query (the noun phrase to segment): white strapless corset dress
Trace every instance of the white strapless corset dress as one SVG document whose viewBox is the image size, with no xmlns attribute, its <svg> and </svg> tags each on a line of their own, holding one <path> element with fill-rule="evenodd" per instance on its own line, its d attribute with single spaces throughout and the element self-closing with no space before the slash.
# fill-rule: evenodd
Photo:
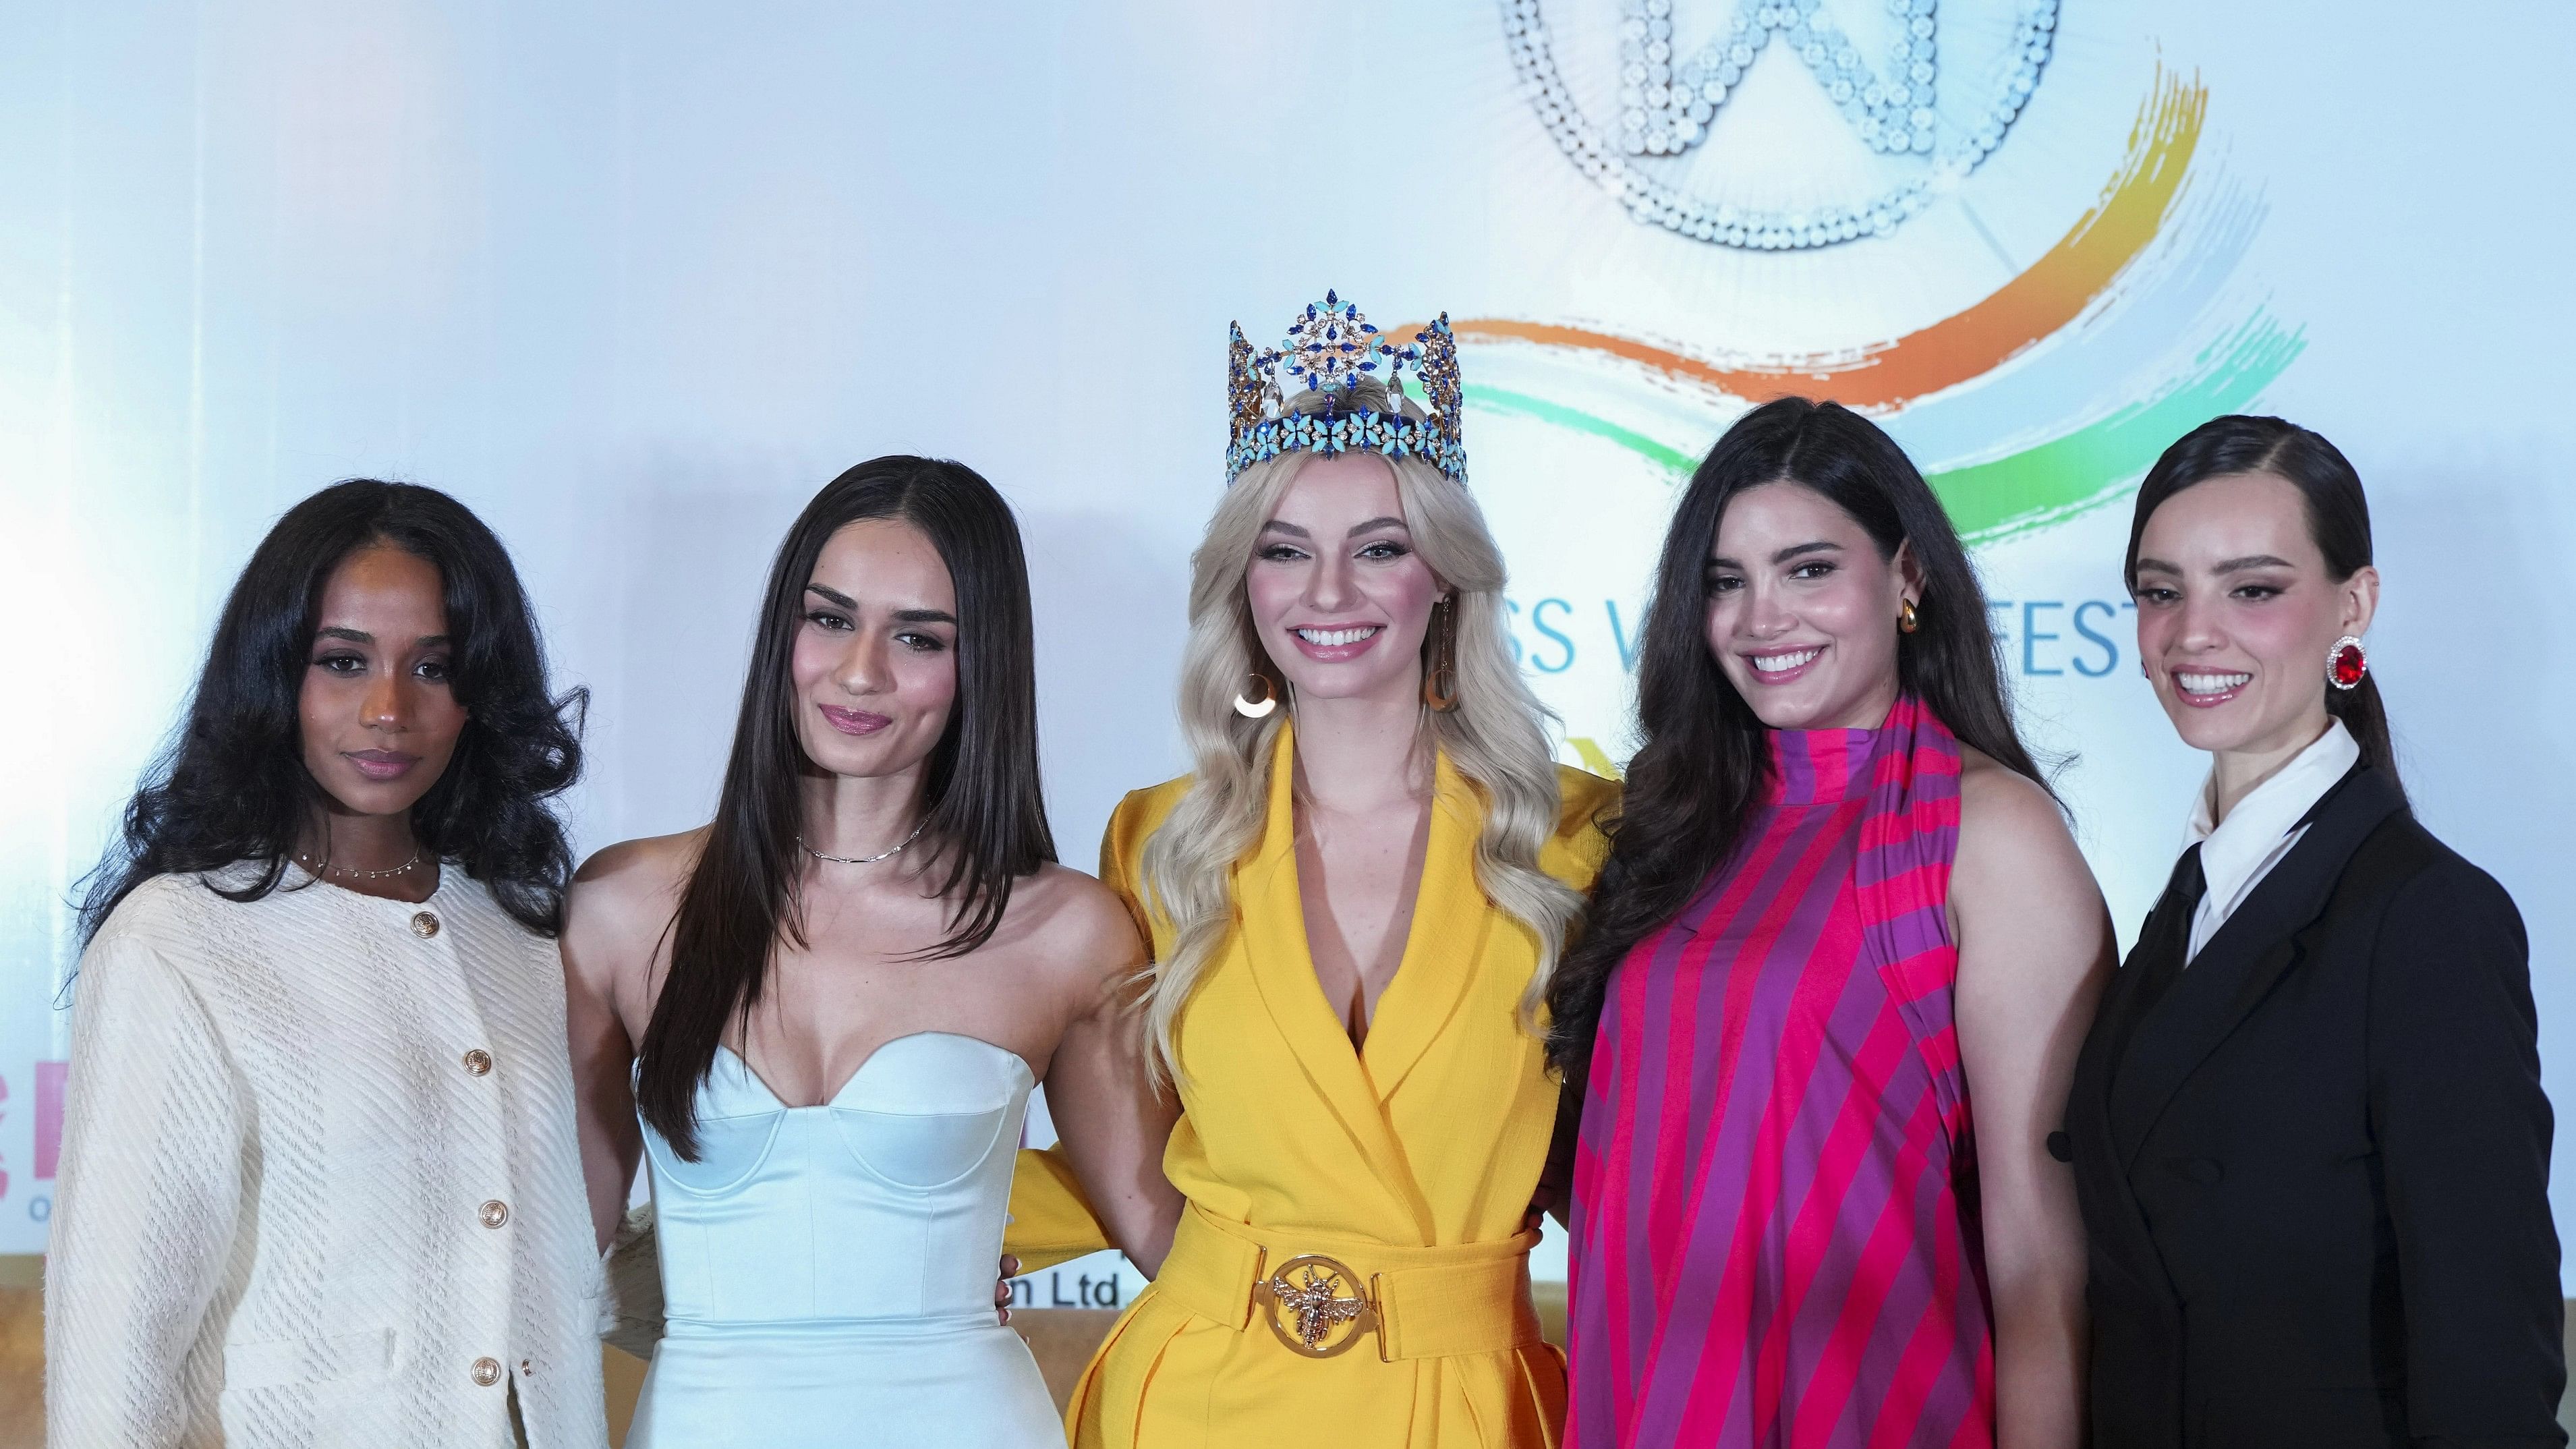
<svg viewBox="0 0 2576 1449">
<path fill-rule="evenodd" d="M 972 1037 L 932 1031 L 885 1043 L 825 1106 L 786 1108 L 731 1050 L 721 1049 L 697 1099 L 700 1160 L 682 1161 L 646 1126 L 667 1320 L 626 1441 L 630 1449 L 966 1449 L 1061 1449 L 1065 1438 L 1036 1364 L 1019 1336 L 999 1323 L 993 1298 L 1023 1113 L 1034 1079 L 1020 1056 Z"/>
</svg>

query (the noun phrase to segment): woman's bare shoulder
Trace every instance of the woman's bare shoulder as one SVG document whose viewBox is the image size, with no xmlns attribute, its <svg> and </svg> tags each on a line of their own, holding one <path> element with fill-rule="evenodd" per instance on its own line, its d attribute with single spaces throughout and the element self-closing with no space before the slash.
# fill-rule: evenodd
<svg viewBox="0 0 2576 1449">
<path fill-rule="evenodd" d="M 2052 835 L 2072 841 L 2064 815 L 2056 799 L 2039 783 L 1969 745 L 1961 744 L 1960 790 L 1963 831 L 1998 831 L 2015 835 Z"/>
<path fill-rule="evenodd" d="M 1102 882 L 1082 871 L 1050 862 L 1015 887 L 1012 915 L 1029 912 L 1020 924 L 1023 941 L 1049 972 L 1061 971 L 1094 982 L 1126 978 L 1145 962 L 1146 950 L 1122 900 Z"/>
<path fill-rule="evenodd" d="M 1982 753 L 1963 745 L 1960 787 L 1961 825 L 1953 878 L 1953 893 L 1992 894 L 2018 900 L 2064 896 L 2098 903 L 2099 893 L 2060 804 L 2042 785 Z"/>
<path fill-rule="evenodd" d="M 2080 967 L 2092 957 L 2094 938 L 2108 930 L 2101 894 L 2057 800 L 2039 783 L 1963 745 L 1960 788 L 1962 821 L 1951 881 L 1951 898 L 1973 936 L 1980 922 L 2011 922 L 2005 936 L 2050 945 L 2039 956 L 2071 955 Z"/>
<path fill-rule="evenodd" d="M 641 953 L 649 956 L 678 906 L 680 895 L 703 849 L 709 827 L 620 842 L 592 854 L 577 871 L 568 897 L 564 938 L 568 957 L 575 962 L 588 955 L 604 963 Z"/>
<path fill-rule="evenodd" d="M 585 859 L 575 875 L 576 885 L 595 884 L 630 887 L 645 883 L 645 877 L 656 877 L 666 883 L 685 873 L 703 849 L 712 827 L 703 826 L 688 831 L 624 841 L 603 848 Z"/>
</svg>

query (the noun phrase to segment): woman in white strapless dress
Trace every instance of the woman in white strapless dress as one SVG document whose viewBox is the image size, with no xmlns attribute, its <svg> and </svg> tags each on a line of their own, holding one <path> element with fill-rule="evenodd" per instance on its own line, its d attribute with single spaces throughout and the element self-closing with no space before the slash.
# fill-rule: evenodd
<svg viewBox="0 0 2576 1449">
<path fill-rule="evenodd" d="M 639 1158 L 649 1161 L 666 1319 L 628 1438 L 629 1449 L 1037 1449 L 1065 1442 L 1035 1361 L 992 1302 L 1027 1096 L 1043 1080 L 1086 1192 L 1133 1255 L 1158 1262 L 1180 1207 L 1158 1170 L 1151 1093 L 1123 1007 L 1144 950 L 1122 905 L 1093 879 L 1055 865 L 1037 778 L 1031 626 L 1022 551 L 1007 506 L 984 480 L 958 464 L 889 457 L 855 467 L 821 491 L 792 527 L 772 569 L 725 783 L 708 827 L 602 850 L 576 877 L 564 939 L 575 1073 L 594 1226 L 604 1246 L 621 1215 Z"/>
<path fill-rule="evenodd" d="M 1027 1348 L 994 1312 L 992 1291 L 1023 1108 L 1035 1079 L 1017 1054 L 966 1035 L 922 1031 L 885 1043 L 825 1105 L 787 1107 L 727 1048 L 698 1094 L 699 1161 L 682 1161 L 647 1127 L 667 1323 L 627 1443 L 642 1446 L 898 1443 L 1056 1444 L 1062 1433 Z"/>
</svg>

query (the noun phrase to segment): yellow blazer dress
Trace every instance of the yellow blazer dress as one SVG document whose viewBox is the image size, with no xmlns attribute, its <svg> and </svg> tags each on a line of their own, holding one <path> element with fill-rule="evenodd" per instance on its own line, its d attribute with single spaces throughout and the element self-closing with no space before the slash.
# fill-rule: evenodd
<svg viewBox="0 0 2576 1449">
<path fill-rule="evenodd" d="M 1535 937 L 1486 901 L 1472 873 L 1482 802 L 1444 756 L 1438 758 L 1424 872 L 1403 957 L 1358 1051 L 1319 986 L 1307 951 L 1293 845 L 1291 733 L 1283 724 L 1273 753 L 1267 832 L 1233 877 L 1241 926 L 1201 978 L 1176 1026 L 1176 1051 L 1187 1076 L 1163 1168 L 1188 1202 L 1169 1259 L 1112 1330 L 1071 1397 L 1066 1429 L 1079 1449 L 1555 1447 L 1561 1430 L 1565 1380 L 1561 1357 L 1541 1340 L 1529 1293 L 1526 1255 L 1539 1236 L 1521 1228 L 1548 1151 L 1560 1092 L 1516 1011 L 1536 964 Z M 1009 1247 L 1034 1267 L 1107 1246 L 1060 1158 L 1024 1152 L 1013 1195 Z M 1188 788 L 1186 778 L 1127 795 L 1106 829 L 1101 873 L 1148 928 L 1158 960 L 1173 946 L 1168 924 L 1143 907 L 1141 848 Z M 1587 889 L 1606 849 L 1592 818 L 1616 797 L 1613 783 L 1561 767 L 1562 816 L 1541 866 L 1576 889 Z"/>
</svg>

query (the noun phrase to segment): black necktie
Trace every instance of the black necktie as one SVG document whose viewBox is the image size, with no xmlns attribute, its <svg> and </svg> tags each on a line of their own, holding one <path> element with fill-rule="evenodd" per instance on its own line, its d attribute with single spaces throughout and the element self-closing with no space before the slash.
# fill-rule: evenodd
<svg viewBox="0 0 2576 1449">
<path fill-rule="evenodd" d="M 2147 921 L 2139 943 L 2139 965 L 2143 972 L 2133 1019 L 2146 1015 L 2180 976 L 2187 962 L 2194 917 L 2207 888 L 2202 863 L 2202 845 L 2194 842 L 2177 861 L 2165 891 Z"/>
</svg>

